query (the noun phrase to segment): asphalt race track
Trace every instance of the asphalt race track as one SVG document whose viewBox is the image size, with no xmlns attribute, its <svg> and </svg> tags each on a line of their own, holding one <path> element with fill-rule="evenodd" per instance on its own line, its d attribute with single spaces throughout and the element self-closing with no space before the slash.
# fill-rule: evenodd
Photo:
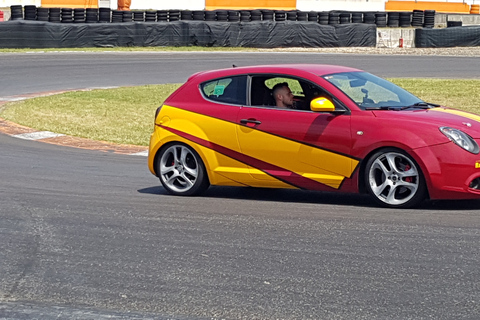
<svg viewBox="0 0 480 320">
<path fill-rule="evenodd" d="M 148 172 L 145 157 L 84 150 L 18 139 L 0 133 L 0 319 L 395 319 L 480 319 L 480 201 L 453 201 L 427 202 L 416 210 L 390 210 L 376 207 L 367 196 L 246 188 L 212 187 L 204 197 L 176 197 L 167 195 L 156 178 Z M 199 70 L 249 64 L 313 62 L 354 66 L 387 77 L 480 78 L 480 67 L 475 58 L 395 56 L 295 53 L 25 53 L 21 54 L 0 54 L 0 99 L 7 100 L 14 96 L 47 91 L 185 81 L 190 74 Z"/>
<path fill-rule="evenodd" d="M 480 78 L 480 68 L 478 57 L 418 56 L 359 55 L 310 53 L 219 53 L 205 52 L 191 53 L 185 52 L 141 53 L 115 52 L 105 53 L 77 53 L 73 52 L 59 53 L 54 52 L 42 54 L 31 53 L 17 54 L 4 53 L 0 55 L 0 97 L 53 90 L 78 89 L 89 87 L 122 86 L 167 83 L 183 83 L 193 72 L 221 68 L 228 68 L 234 65 L 241 66 L 259 64 L 300 63 L 316 63 L 344 65 L 363 69 L 383 77 L 426 77 L 449 78 Z"/>
</svg>

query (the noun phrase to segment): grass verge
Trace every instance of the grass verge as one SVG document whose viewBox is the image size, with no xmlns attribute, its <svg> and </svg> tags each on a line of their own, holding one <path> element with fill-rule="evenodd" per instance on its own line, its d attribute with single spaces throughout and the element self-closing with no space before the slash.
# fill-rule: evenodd
<svg viewBox="0 0 480 320">
<path fill-rule="evenodd" d="M 102 90 L 71 92 L 52 96 L 30 99 L 6 104 L 0 113 L 0 117 L 32 128 L 81 137 L 124 144 L 129 144 L 146 146 L 153 128 L 153 117 L 156 109 L 180 84 L 168 84 L 166 85 L 153 85 Z M 439 104 L 480 114 L 480 102 L 476 97 L 480 96 L 480 80 L 410 79 L 398 79 L 388 79 L 426 101 Z"/>
<path fill-rule="evenodd" d="M 8 103 L 0 113 L 0 117 L 13 122 L 40 130 L 50 131 L 75 136 L 124 144 L 147 145 L 150 133 L 153 129 L 153 120 L 155 109 L 181 84 L 168 84 L 166 85 L 152 85 L 111 89 L 86 91 L 69 92 L 57 95 L 30 99 Z"/>
<path fill-rule="evenodd" d="M 263 50 L 258 48 L 238 47 L 211 47 L 189 46 L 180 47 L 110 47 L 97 47 L 75 48 L 25 48 L 21 49 L 11 48 L 1 48 L 0 53 L 15 53 L 38 52 L 170 52 L 174 51 L 185 52 L 197 52 L 201 51 L 210 52 L 216 52 L 220 51 L 225 52 L 257 52 Z"/>
</svg>

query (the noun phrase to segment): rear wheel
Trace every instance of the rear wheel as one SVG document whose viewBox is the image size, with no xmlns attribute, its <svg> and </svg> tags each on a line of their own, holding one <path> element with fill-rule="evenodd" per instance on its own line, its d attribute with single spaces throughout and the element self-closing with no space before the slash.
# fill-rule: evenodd
<svg viewBox="0 0 480 320">
<path fill-rule="evenodd" d="M 160 151 L 157 163 L 157 173 L 164 188 L 170 193 L 176 195 L 183 195 L 187 196 L 200 194 L 208 188 L 209 184 L 204 165 L 201 159 L 195 151 L 190 147 L 184 144 L 176 143 L 168 146 Z"/>
<path fill-rule="evenodd" d="M 374 154 L 368 161 L 366 166 L 365 175 L 366 186 L 368 191 L 379 204 L 393 208 L 405 208 L 415 206 L 425 199 L 426 195 L 426 190 L 424 178 L 418 166 L 412 158 L 404 152 L 396 149 L 384 149 Z"/>
</svg>

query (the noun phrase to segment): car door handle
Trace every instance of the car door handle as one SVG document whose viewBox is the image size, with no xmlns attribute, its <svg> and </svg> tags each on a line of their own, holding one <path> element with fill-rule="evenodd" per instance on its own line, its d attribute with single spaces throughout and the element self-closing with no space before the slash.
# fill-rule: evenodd
<svg viewBox="0 0 480 320">
<path fill-rule="evenodd" d="M 242 119 L 241 118 L 240 123 L 245 124 L 251 123 L 256 124 L 261 124 L 261 121 L 260 121 L 253 119 Z"/>
</svg>

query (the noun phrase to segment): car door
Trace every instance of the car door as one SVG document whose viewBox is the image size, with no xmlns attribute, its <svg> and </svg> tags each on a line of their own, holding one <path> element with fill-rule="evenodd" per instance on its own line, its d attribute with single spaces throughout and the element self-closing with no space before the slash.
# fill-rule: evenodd
<svg viewBox="0 0 480 320">
<path fill-rule="evenodd" d="M 350 124 L 350 114 L 345 107 L 344 113 L 338 112 L 331 113 L 313 112 L 309 110 L 287 109 L 280 109 L 270 106 L 258 106 L 252 105 L 240 108 L 237 120 L 237 135 L 241 152 L 245 155 L 250 167 L 250 173 L 255 179 L 263 181 L 264 186 L 275 187 L 294 187 L 315 190 L 326 190 L 339 189 L 346 178 L 350 178 L 359 161 L 349 156 L 352 144 Z M 305 88 L 304 80 L 292 79 L 300 82 L 300 86 Z M 310 99 L 307 94 L 306 99 Z"/>
</svg>

